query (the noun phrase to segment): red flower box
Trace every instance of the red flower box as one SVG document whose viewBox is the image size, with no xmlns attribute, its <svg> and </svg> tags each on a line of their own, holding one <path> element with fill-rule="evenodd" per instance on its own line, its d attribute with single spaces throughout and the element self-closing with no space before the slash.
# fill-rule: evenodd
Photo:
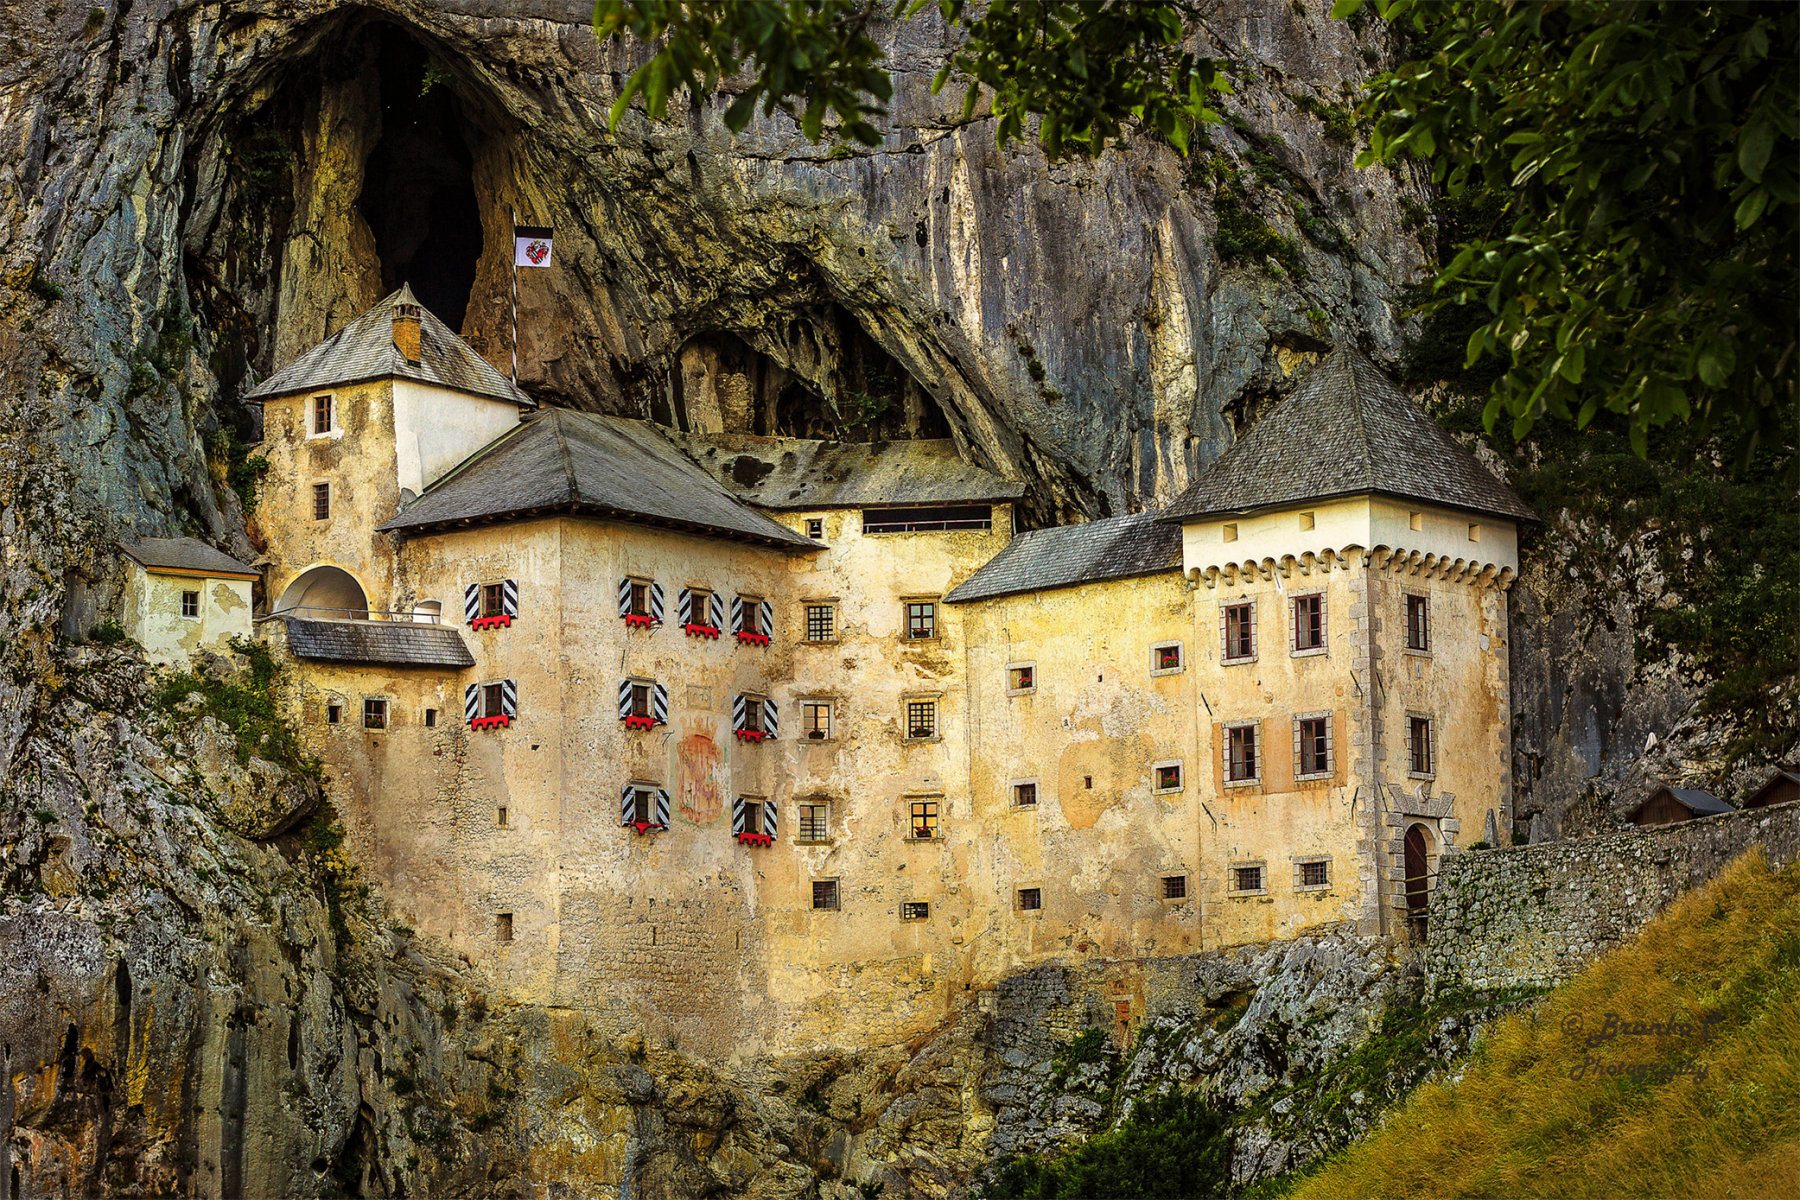
<svg viewBox="0 0 1800 1200">
<path fill-rule="evenodd" d="M 744 844 L 765 847 L 772 845 L 773 839 L 770 835 L 755 833 L 741 832 L 735 835 L 736 839 L 740 844 Z"/>
<path fill-rule="evenodd" d="M 505 713 L 500 715 L 474 718 L 470 722 L 470 729 L 479 731 L 498 727 L 503 728 L 509 726 L 511 717 Z"/>
<path fill-rule="evenodd" d="M 643 614 L 628 614 L 624 618 L 627 625 L 634 628 L 651 628 L 657 623 L 653 617 Z"/>
<path fill-rule="evenodd" d="M 743 644 L 749 644 L 764 647 L 768 646 L 771 640 L 770 635 L 742 630 L 738 630 L 734 633 L 737 641 Z"/>
<path fill-rule="evenodd" d="M 751 730 L 736 730 L 733 735 L 741 742 L 749 742 L 760 743 L 771 735 L 765 731 Z"/>
<path fill-rule="evenodd" d="M 662 831 L 667 827 L 649 822 L 636 822 L 629 823 L 629 827 L 634 828 L 640 836 L 651 830 Z"/>
<path fill-rule="evenodd" d="M 691 622 L 683 626 L 686 635 L 713 639 L 717 639 L 721 632 L 717 627 Z"/>
<path fill-rule="evenodd" d="M 658 723 L 654 717 L 647 716 L 631 715 L 624 718 L 624 725 L 629 729 L 640 729 L 647 730 L 655 727 Z"/>
<path fill-rule="evenodd" d="M 475 618 L 471 623 L 471 629 L 478 631 L 492 628 L 509 627 L 512 622 L 512 618 L 508 613 Z"/>
</svg>

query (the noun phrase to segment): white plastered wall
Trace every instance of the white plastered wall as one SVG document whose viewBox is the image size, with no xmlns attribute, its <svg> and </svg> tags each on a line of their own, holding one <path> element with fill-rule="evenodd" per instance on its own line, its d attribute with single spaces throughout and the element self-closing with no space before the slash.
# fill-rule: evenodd
<svg viewBox="0 0 1800 1200">
<path fill-rule="evenodd" d="M 1381 546 L 1456 560 L 1462 559 L 1517 572 L 1518 559 L 1516 527 L 1508 520 L 1379 496 L 1364 495 L 1271 509 L 1249 514 L 1187 522 L 1183 527 L 1184 569 L 1190 573 L 1235 563 L 1254 562 L 1353 547 L 1365 549 Z M 1236 540 L 1225 540 L 1227 525 L 1236 526 Z M 1303 513 L 1312 515 L 1312 529 L 1303 528 Z M 1422 528 L 1411 528 L 1415 512 Z"/>
<path fill-rule="evenodd" d="M 430 385 L 397 379 L 393 381 L 393 406 L 398 486 L 417 494 L 521 420 L 521 410 L 512 403 L 478 397 Z"/>
</svg>

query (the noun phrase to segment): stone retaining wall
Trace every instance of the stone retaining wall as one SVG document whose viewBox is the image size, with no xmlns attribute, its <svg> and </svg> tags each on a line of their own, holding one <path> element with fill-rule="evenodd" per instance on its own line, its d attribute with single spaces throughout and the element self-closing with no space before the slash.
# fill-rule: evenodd
<svg viewBox="0 0 1800 1200">
<path fill-rule="evenodd" d="M 1542 987 L 1561 983 L 1612 946 L 1626 940 L 1684 890 L 1710 880 L 1753 845 L 1760 845 L 1772 865 L 1783 866 L 1800 858 L 1800 802 L 1619 834 L 1527 847 L 1469 852 L 1443 860 L 1429 905 L 1426 965 L 1430 989 Z"/>
</svg>

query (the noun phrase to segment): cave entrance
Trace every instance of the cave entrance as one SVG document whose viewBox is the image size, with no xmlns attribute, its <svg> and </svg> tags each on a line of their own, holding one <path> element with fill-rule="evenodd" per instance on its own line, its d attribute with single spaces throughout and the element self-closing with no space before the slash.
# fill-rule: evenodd
<svg viewBox="0 0 1800 1200">
<path fill-rule="evenodd" d="M 408 282 L 421 303 L 453 330 L 461 332 L 483 247 L 483 229 L 472 177 L 473 150 L 466 132 L 471 126 L 462 104 L 433 63 L 428 51 L 395 26 L 373 26 L 381 98 L 382 136 L 368 157 L 357 207 L 375 238 L 384 292 Z"/>
</svg>

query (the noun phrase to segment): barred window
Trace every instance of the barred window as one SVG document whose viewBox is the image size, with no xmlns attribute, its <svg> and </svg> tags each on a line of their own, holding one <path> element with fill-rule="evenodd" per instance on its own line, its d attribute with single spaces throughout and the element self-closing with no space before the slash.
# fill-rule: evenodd
<svg viewBox="0 0 1800 1200">
<path fill-rule="evenodd" d="M 313 515 L 315 520 L 324 520 L 329 519 L 331 506 L 330 483 L 315 483 L 313 487 Z"/>
<path fill-rule="evenodd" d="M 937 735 L 936 714 L 936 700 L 909 700 L 906 705 L 906 726 L 908 739 L 930 739 Z"/>
<path fill-rule="evenodd" d="M 908 640 L 932 639 L 937 636 L 935 619 L 936 615 L 936 603 L 931 601 L 906 602 L 906 636 Z"/>
<path fill-rule="evenodd" d="M 1040 910 L 1042 906 L 1041 888 L 1018 888 L 1017 895 L 1018 909 L 1025 911 L 1033 911 Z"/>
<path fill-rule="evenodd" d="M 803 701 L 802 706 L 802 737 L 811 740 L 828 740 L 832 735 L 832 703 L 821 701 Z"/>
<path fill-rule="evenodd" d="M 1325 647 L 1324 598 L 1321 593 L 1293 598 L 1293 647 L 1296 652 L 1321 649 Z"/>
<path fill-rule="evenodd" d="M 1257 743 L 1257 727 L 1253 723 L 1226 728 L 1226 780 L 1233 782 L 1255 781 L 1259 776 L 1259 765 Z"/>
<path fill-rule="evenodd" d="M 1296 772 L 1298 776 L 1327 775 L 1331 770 L 1331 722 L 1328 716 L 1301 718 L 1297 723 L 1297 749 Z"/>
<path fill-rule="evenodd" d="M 810 604 L 805 607 L 806 639 L 810 642 L 829 642 L 835 639 L 835 615 L 834 606 L 827 604 Z"/>
<path fill-rule="evenodd" d="M 185 618 L 197 618 L 200 614 L 200 593 L 196 591 L 183 591 L 181 598 L 181 615 Z"/>
<path fill-rule="evenodd" d="M 379 730 L 387 728 L 388 702 L 383 698 L 366 698 L 363 707 L 363 722 L 365 729 Z"/>
<path fill-rule="evenodd" d="M 821 842 L 828 839 L 830 824 L 830 803 L 815 801 L 798 805 L 798 840 L 802 842 Z"/>
<path fill-rule="evenodd" d="M 1327 886 L 1329 882 L 1329 863 L 1325 861 L 1314 861 L 1300 863 L 1300 884 L 1304 887 L 1318 887 Z"/>
<path fill-rule="evenodd" d="M 1183 875 L 1162 877 L 1162 899 L 1167 900 L 1176 900 L 1185 899 L 1187 895 L 1187 877 Z"/>
<path fill-rule="evenodd" d="M 1253 892 L 1263 890 L 1263 867 L 1259 865 L 1233 867 L 1234 890 L 1238 892 Z"/>
<path fill-rule="evenodd" d="M 1226 661 L 1255 658 L 1255 632 L 1254 603 L 1244 603 L 1225 607 L 1223 614 L 1223 656 Z"/>
<path fill-rule="evenodd" d="M 1434 762 L 1432 723 L 1429 717 L 1411 716 L 1409 722 L 1408 752 L 1411 773 L 1417 775 L 1433 774 Z"/>
<path fill-rule="evenodd" d="M 836 910 L 840 908 L 838 880 L 834 879 L 814 880 L 812 884 L 812 909 L 817 910 Z"/>
<path fill-rule="evenodd" d="M 1409 594 L 1406 598 L 1407 630 L 1407 649 L 1428 652 L 1430 648 L 1429 600 L 1427 596 Z"/>
<path fill-rule="evenodd" d="M 908 801 L 909 819 L 909 830 L 908 837 L 913 840 L 934 840 L 940 836 L 940 800 L 934 799 L 916 799 Z"/>
<path fill-rule="evenodd" d="M 916 921 L 929 919 L 930 913 L 930 903 L 923 901 L 909 901 L 901 903 L 901 920 L 906 921 Z"/>
</svg>

